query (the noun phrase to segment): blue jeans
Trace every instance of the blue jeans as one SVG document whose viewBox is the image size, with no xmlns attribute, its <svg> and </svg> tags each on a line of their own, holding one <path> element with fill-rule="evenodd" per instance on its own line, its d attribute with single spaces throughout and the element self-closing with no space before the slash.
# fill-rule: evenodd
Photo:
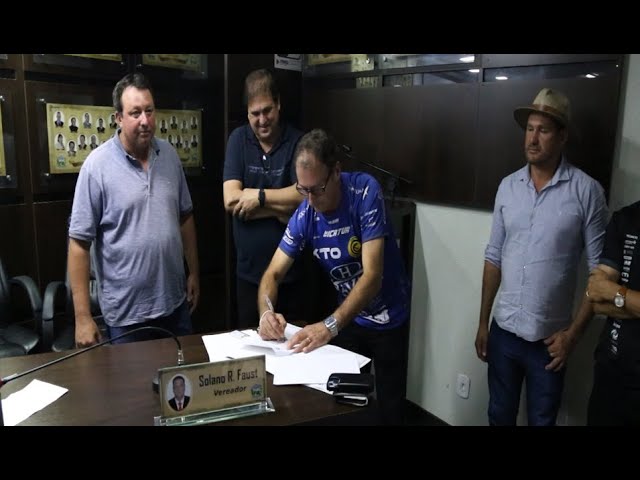
<svg viewBox="0 0 640 480">
<path fill-rule="evenodd" d="M 552 359 L 543 340 L 529 342 L 499 327 L 494 318 L 490 328 L 487 351 L 488 357 L 488 380 L 490 396 L 488 414 L 490 425 L 516 425 L 519 404 L 523 379 L 526 379 L 528 425 L 533 426 L 546 426 L 555 425 L 562 396 L 565 371 L 564 367 L 560 372 L 546 371 L 545 367 Z"/>
<path fill-rule="evenodd" d="M 126 332 L 145 326 L 151 326 L 160 327 L 169 330 L 176 336 L 187 335 L 193 332 L 191 319 L 188 302 L 186 300 L 169 315 L 149 320 L 145 322 L 119 327 L 115 327 L 107 326 L 109 337 L 113 338 Z M 165 338 L 168 336 L 161 332 L 150 330 L 145 330 L 127 336 L 111 342 L 113 344 L 117 344 L 148 340 L 160 338 Z"/>
</svg>

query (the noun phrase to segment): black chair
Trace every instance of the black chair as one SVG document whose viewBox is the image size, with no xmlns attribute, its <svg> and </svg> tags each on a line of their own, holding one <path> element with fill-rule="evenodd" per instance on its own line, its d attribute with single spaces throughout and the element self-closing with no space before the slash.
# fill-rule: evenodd
<svg viewBox="0 0 640 480">
<path fill-rule="evenodd" d="M 65 281 L 54 281 L 49 283 L 46 288 L 43 300 L 42 315 L 41 314 L 43 350 L 59 352 L 75 348 L 75 317 L 68 271 Z M 93 244 L 90 251 L 91 261 L 91 270 L 89 288 L 91 313 L 96 321 L 104 338 L 107 338 L 106 331 L 106 325 L 103 324 L 98 294 L 98 283 L 93 271 L 94 259 Z M 58 309 L 62 303 L 62 310 Z"/>
<path fill-rule="evenodd" d="M 25 355 L 33 351 L 39 342 L 40 338 L 38 331 L 42 306 L 42 300 L 38 289 L 32 278 L 27 276 L 20 276 L 8 278 L 1 259 L 0 260 L 0 358 Z M 12 300 L 12 286 L 21 287 L 26 293 L 30 307 L 30 313 L 26 320 L 17 319 L 15 304 Z M 32 329 L 27 325 L 32 323 Z"/>
</svg>

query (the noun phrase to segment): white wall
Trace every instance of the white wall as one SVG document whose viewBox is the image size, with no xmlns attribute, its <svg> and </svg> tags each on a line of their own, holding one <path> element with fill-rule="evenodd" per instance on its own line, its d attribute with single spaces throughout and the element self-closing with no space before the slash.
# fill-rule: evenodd
<svg viewBox="0 0 640 480">
<path fill-rule="evenodd" d="M 413 291 L 407 398 L 450 425 L 487 425 L 488 390 L 486 365 L 476 357 L 474 344 L 479 312 L 484 251 L 491 227 L 491 212 L 479 211 L 417 203 L 414 255 Z M 609 207 L 614 210 L 640 199 L 640 55 L 630 55 L 626 64 L 621 99 L 619 131 L 613 168 Z M 596 319 L 589 327 L 572 355 L 567 372 L 565 393 L 558 420 L 558 424 L 585 425 L 586 411 L 592 376 L 592 354 L 602 323 L 602 319 Z M 471 381 L 469 399 L 459 398 L 455 392 L 457 373 L 467 374 Z M 583 281 L 578 287 L 580 295 L 584 289 Z M 523 411 L 518 423 L 525 423 Z"/>
<path fill-rule="evenodd" d="M 439 418 L 452 425 L 486 425 L 486 408 L 488 401 L 485 364 L 476 359 L 474 344 L 478 314 L 485 246 L 490 232 L 491 213 L 418 204 L 416 215 L 416 230 L 414 248 L 413 285 L 407 398 Z M 455 394 L 455 383 L 458 372 L 467 374 L 471 380 L 469 399 L 463 400 Z"/>
</svg>

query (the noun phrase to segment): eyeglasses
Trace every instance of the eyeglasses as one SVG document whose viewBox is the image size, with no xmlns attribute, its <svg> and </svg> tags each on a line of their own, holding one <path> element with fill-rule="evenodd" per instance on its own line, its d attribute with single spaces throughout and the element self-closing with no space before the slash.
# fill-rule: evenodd
<svg viewBox="0 0 640 480">
<path fill-rule="evenodd" d="M 308 196 L 313 194 L 315 196 L 323 195 L 325 192 L 328 183 L 333 172 L 333 170 L 331 170 L 328 175 L 323 185 L 319 186 L 309 187 L 311 188 L 304 187 L 300 185 L 296 182 L 296 190 L 304 196 Z"/>
</svg>

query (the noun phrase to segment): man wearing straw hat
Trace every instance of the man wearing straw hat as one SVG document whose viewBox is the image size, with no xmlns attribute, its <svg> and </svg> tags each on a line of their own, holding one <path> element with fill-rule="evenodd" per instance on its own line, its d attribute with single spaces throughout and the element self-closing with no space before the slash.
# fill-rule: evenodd
<svg viewBox="0 0 640 480">
<path fill-rule="evenodd" d="M 488 363 L 489 404 L 488 415 L 490 425 L 516 425 L 523 379 L 526 380 L 528 425 L 554 425 L 562 397 L 566 360 L 592 314 L 591 305 L 586 295 L 572 321 L 572 309 L 581 254 L 585 250 L 590 272 L 597 266 L 603 243 L 608 214 L 604 192 L 598 182 L 568 162 L 563 153 L 567 141 L 570 122 L 570 105 L 567 97 L 556 89 L 543 88 L 530 106 L 516 108 L 514 112 L 515 121 L 525 130 L 524 151 L 527 165 L 502 180 L 496 195 L 491 234 L 485 253 L 481 307 L 475 346 L 478 357 Z M 490 313 L 499 287 L 500 291 L 495 305 L 493 319 L 489 328 Z"/>
</svg>

